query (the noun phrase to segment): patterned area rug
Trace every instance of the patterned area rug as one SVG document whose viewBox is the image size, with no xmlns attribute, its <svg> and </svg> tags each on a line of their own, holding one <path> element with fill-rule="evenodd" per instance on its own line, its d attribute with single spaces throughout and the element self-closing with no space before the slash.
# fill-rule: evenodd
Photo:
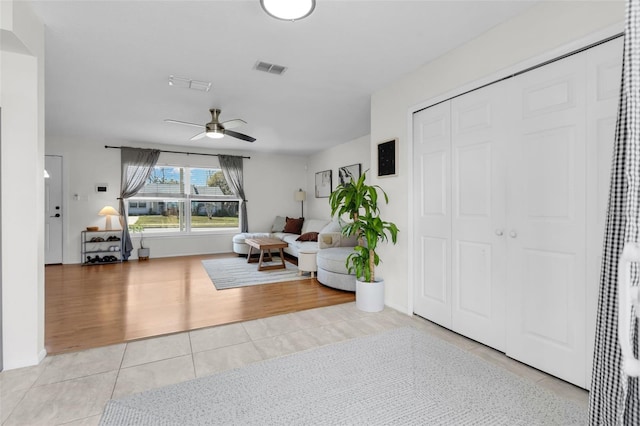
<svg viewBox="0 0 640 426">
<path fill-rule="evenodd" d="M 108 401 L 100 425 L 178 425 L 219 424 L 223 425 L 310 424 L 350 424 L 499 425 L 570 425 L 587 424 L 587 406 L 559 398 L 554 394 L 511 373 L 416 329 L 406 327 L 375 335 L 355 339 L 249 365 L 244 367 L 114 400 Z"/>
<path fill-rule="evenodd" d="M 203 260 L 202 264 L 213 283 L 215 287 L 219 290 L 231 288 L 289 281 L 308 278 L 308 276 L 298 276 L 298 270 L 297 266 L 285 261 L 286 269 L 280 269 L 257 271 L 258 263 L 247 263 L 246 257 L 234 257 L 232 258 L 227 258 Z M 277 264 L 281 262 L 280 257 L 274 256 L 272 262 L 265 263 L 266 265 Z"/>
</svg>

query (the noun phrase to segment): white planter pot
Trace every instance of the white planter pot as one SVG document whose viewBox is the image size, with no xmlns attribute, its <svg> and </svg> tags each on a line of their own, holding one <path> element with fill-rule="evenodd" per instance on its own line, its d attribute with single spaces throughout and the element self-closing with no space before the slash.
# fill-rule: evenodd
<svg viewBox="0 0 640 426">
<path fill-rule="evenodd" d="M 384 286 L 384 280 L 377 280 L 373 283 L 356 280 L 356 307 L 360 310 L 367 312 L 381 312 L 384 308 L 384 299 L 385 295 Z"/>
<path fill-rule="evenodd" d="M 138 257 L 139 261 L 140 259 L 145 260 L 149 258 L 150 252 L 150 248 L 139 248 L 138 251 Z"/>
</svg>

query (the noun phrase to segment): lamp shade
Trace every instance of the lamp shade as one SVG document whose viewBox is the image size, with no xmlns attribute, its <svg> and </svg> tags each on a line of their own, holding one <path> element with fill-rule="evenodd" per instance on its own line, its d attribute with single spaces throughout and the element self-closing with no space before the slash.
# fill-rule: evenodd
<svg viewBox="0 0 640 426">
<path fill-rule="evenodd" d="M 299 202 L 307 200 L 306 199 L 306 192 L 301 189 L 295 192 L 294 193 L 294 200 Z"/>
<path fill-rule="evenodd" d="M 305 18 L 311 14 L 315 7 L 315 0 L 260 0 L 261 5 L 267 14 L 277 19 L 293 21 Z"/>
<path fill-rule="evenodd" d="M 98 215 L 104 216 L 108 216 L 112 215 L 119 216 L 119 212 L 114 208 L 111 206 L 105 206 L 99 211 Z"/>
<path fill-rule="evenodd" d="M 105 230 L 112 230 L 111 217 L 112 216 L 120 216 L 119 212 L 116 210 L 111 206 L 105 206 L 99 211 L 98 215 L 105 216 L 106 216 L 105 226 Z"/>
</svg>

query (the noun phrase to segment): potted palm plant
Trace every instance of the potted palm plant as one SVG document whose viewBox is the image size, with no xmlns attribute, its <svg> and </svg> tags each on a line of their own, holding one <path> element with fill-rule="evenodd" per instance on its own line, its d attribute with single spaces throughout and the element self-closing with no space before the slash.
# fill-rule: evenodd
<svg viewBox="0 0 640 426">
<path fill-rule="evenodd" d="M 377 185 L 369 185 L 365 183 L 366 171 L 356 180 L 351 176 L 350 181 L 340 185 L 330 195 L 329 199 L 332 217 L 346 215 L 352 220 L 341 229 L 344 236 L 357 236 L 358 244 L 347 258 L 346 263 L 349 273 L 356 273 L 356 306 L 362 310 L 372 312 L 381 311 L 384 307 L 384 280 L 375 277 L 375 267 L 381 262 L 376 250 L 379 243 L 391 240 L 394 245 L 397 241 L 398 227 L 393 223 L 384 221 L 379 217 L 378 198 L 380 192 L 383 196 L 386 204 L 389 196 Z"/>
</svg>

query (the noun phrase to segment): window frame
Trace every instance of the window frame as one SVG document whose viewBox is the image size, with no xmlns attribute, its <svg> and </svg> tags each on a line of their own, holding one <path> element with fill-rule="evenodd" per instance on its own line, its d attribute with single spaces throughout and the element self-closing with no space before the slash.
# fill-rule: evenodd
<svg viewBox="0 0 640 426">
<path fill-rule="evenodd" d="M 235 233 L 240 232 L 242 225 L 240 211 L 242 200 L 234 195 L 215 195 L 197 194 L 193 193 L 193 185 L 191 185 L 191 169 L 200 169 L 221 171 L 220 167 L 186 166 L 170 164 L 156 164 L 155 168 L 165 168 L 182 169 L 182 171 L 184 193 L 152 193 L 148 195 L 140 192 L 126 200 L 125 207 L 129 218 L 129 202 L 136 202 L 139 208 L 146 208 L 147 205 L 154 202 L 163 202 L 167 203 L 174 202 L 183 203 L 183 208 L 184 224 L 178 223 L 178 227 L 166 229 L 160 228 L 156 228 L 144 229 L 145 237 L 150 236 L 177 236 L 200 235 L 228 233 L 233 232 Z M 192 212 L 191 205 L 193 201 L 202 202 L 238 202 L 238 224 L 236 227 L 214 228 L 192 228 Z M 140 203 L 144 203 L 145 207 L 140 207 Z"/>
</svg>

